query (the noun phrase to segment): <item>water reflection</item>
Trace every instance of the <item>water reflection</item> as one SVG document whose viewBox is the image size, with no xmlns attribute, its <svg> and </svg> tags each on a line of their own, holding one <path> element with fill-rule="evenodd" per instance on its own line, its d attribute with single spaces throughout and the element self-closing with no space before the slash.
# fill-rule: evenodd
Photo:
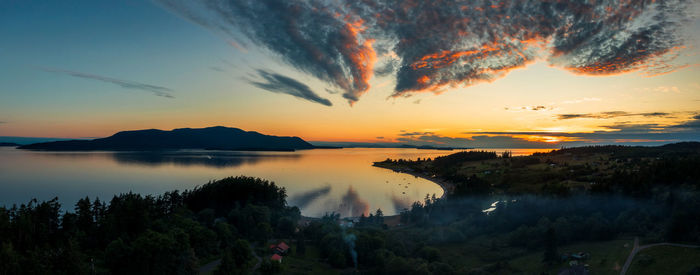
<svg viewBox="0 0 700 275">
<path fill-rule="evenodd" d="M 218 168 L 222 168 L 240 166 L 246 164 L 256 164 L 260 162 L 273 160 L 282 158 L 293 160 L 301 158 L 303 155 L 295 154 L 261 154 L 249 153 L 243 154 L 212 152 L 170 153 L 161 153 L 156 152 L 152 153 L 115 153 L 111 154 L 112 158 L 119 163 L 128 164 L 156 166 L 166 165 L 185 166 L 205 166 Z"/>
<path fill-rule="evenodd" d="M 282 159 L 293 160 L 299 160 L 303 154 L 287 153 L 245 152 L 211 151 L 155 151 L 153 152 L 64 152 L 59 153 L 43 152 L 39 153 L 45 156 L 61 158 L 68 158 L 72 159 L 93 157 L 97 155 L 110 158 L 120 164 L 155 167 L 162 166 L 204 166 L 218 168 L 234 167 L 248 164 L 251 165 L 266 161 L 270 161 Z"/>
<path fill-rule="evenodd" d="M 369 205 L 367 201 L 361 198 L 357 191 L 356 192 L 351 184 L 347 191 L 343 196 L 337 212 L 341 214 L 341 216 L 348 217 L 358 217 L 363 215 L 368 216 L 369 214 Z"/>
<path fill-rule="evenodd" d="M 241 175 L 263 178 L 274 182 L 287 190 L 289 204 L 300 207 L 302 215 L 318 217 L 330 212 L 336 212 L 344 216 L 357 216 L 382 209 L 386 215 L 396 214 L 415 201 L 422 201 L 426 194 L 441 196 L 443 192 L 439 186 L 427 180 L 372 166 L 372 162 L 392 158 L 412 159 L 434 157 L 451 153 L 444 151 L 409 149 L 373 149 L 303 150 L 292 152 L 243 152 L 194 150 L 150 152 L 41 152 L 20 150 L 9 148 L 0 148 L 0 205 L 24 204 L 31 199 L 48 200 L 58 195 L 64 210 L 72 210 L 77 200 L 86 196 L 108 200 L 114 195 L 131 191 L 138 193 L 157 195 L 167 191 L 190 189 L 216 179 Z"/>
<path fill-rule="evenodd" d="M 312 203 L 316 201 L 322 197 L 326 196 L 331 192 L 331 187 L 332 186 L 328 185 L 323 187 L 310 190 L 311 191 L 301 193 L 289 198 L 288 201 L 290 205 L 294 205 L 300 208 L 305 208 Z"/>
<path fill-rule="evenodd" d="M 402 197 L 392 194 L 390 197 L 394 210 L 395 213 L 399 213 L 401 212 L 409 209 L 414 201 L 412 201 L 406 197 Z"/>
</svg>

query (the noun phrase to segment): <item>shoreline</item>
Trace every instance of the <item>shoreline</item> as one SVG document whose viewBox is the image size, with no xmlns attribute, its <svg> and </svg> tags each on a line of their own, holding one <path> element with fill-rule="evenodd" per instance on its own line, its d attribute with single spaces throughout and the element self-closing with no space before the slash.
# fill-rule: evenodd
<svg viewBox="0 0 700 275">
<path fill-rule="evenodd" d="M 411 175 L 417 178 L 421 178 L 427 180 L 436 184 L 442 188 L 443 192 L 441 199 L 445 198 L 449 193 L 451 194 L 454 189 L 454 185 L 449 182 L 439 178 L 427 175 L 426 174 L 413 171 L 381 165 L 380 162 L 374 162 L 372 166 L 390 170 L 391 170 L 397 173 L 402 173 Z"/>
<path fill-rule="evenodd" d="M 443 193 L 440 199 L 444 199 L 454 188 L 454 185 L 451 183 L 436 177 L 434 178 L 425 174 L 412 171 L 408 171 L 397 168 L 395 168 L 384 166 L 375 162 L 372 166 L 384 169 L 392 170 L 394 172 L 407 174 L 415 177 L 424 179 L 434 183 L 441 187 Z M 401 226 L 400 220 L 401 214 L 397 213 L 398 214 L 384 216 L 385 222 L 389 227 L 394 227 Z M 319 217 L 310 217 L 301 215 L 302 217 L 298 224 L 308 225 L 308 223 L 312 221 L 322 219 Z M 344 217 L 340 219 L 349 218 L 357 218 L 355 217 Z"/>
</svg>

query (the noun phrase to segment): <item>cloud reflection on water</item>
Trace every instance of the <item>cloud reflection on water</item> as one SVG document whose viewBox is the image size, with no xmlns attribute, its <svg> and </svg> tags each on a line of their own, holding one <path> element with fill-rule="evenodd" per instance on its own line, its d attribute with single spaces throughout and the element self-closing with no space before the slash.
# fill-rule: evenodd
<svg viewBox="0 0 700 275">
<path fill-rule="evenodd" d="M 96 155 L 109 158 L 120 164 L 154 167 L 167 165 L 184 166 L 201 166 L 217 168 L 224 168 L 235 167 L 247 164 L 256 164 L 261 162 L 279 160 L 297 160 L 301 158 L 303 154 L 286 153 L 223 151 L 155 151 L 151 152 L 101 152 Z M 42 152 L 41 155 L 54 157 L 69 158 L 87 158 L 96 157 L 95 152 L 90 152 L 48 153 Z"/>
<path fill-rule="evenodd" d="M 323 187 L 314 189 L 294 196 L 291 196 L 288 201 L 290 205 L 296 206 L 300 208 L 304 208 L 320 198 L 325 196 L 329 194 L 332 186 L 328 185 Z"/>
</svg>

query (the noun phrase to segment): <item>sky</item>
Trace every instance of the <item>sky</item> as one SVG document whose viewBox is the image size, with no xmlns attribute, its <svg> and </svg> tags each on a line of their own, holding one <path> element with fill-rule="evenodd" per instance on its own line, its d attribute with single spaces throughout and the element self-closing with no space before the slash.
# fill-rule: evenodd
<svg viewBox="0 0 700 275">
<path fill-rule="evenodd" d="M 700 139 L 700 4 L 696 1 L 552 1 L 423 1 L 373 0 L 357 1 L 313 0 L 306 1 L 188 0 L 56 1 L 0 0 L 0 136 L 70 138 L 101 138 L 123 130 L 193 128 L 221 125 L 275 135 L 298 136 L 314 142 L 364 142 L 448 146 L 531 148 L 621 143 L 648 145 Z"/>
</svg>

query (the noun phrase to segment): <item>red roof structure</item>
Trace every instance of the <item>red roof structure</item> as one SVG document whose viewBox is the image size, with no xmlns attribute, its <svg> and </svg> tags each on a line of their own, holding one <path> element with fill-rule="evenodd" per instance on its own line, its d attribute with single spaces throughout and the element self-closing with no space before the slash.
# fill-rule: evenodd
<svg viewBox="0 0 700 275">
<path fill-rule="evenodd" d="M 276 246 L 279 248 L 284 251 L 286 251 L 290 248 L 286 243 L 282 242 L 281 242 Z"/>
<path fill-rule="evenodd" d="M 276 261 L 281 262 L 282 260 L 282 256 L 281 256 L 278 254 L 274 254 L 269 258 L 273 261 Z"/>
<path fill-rule="evenodd" d="M 290 247 L 285 243 L 283 242 L 278 243 L 280 244 L 273 245 L 269 245 L 270 249 L 274 251 L 274 253 L 281 254 L 286 254 Z"/>
</svg>

